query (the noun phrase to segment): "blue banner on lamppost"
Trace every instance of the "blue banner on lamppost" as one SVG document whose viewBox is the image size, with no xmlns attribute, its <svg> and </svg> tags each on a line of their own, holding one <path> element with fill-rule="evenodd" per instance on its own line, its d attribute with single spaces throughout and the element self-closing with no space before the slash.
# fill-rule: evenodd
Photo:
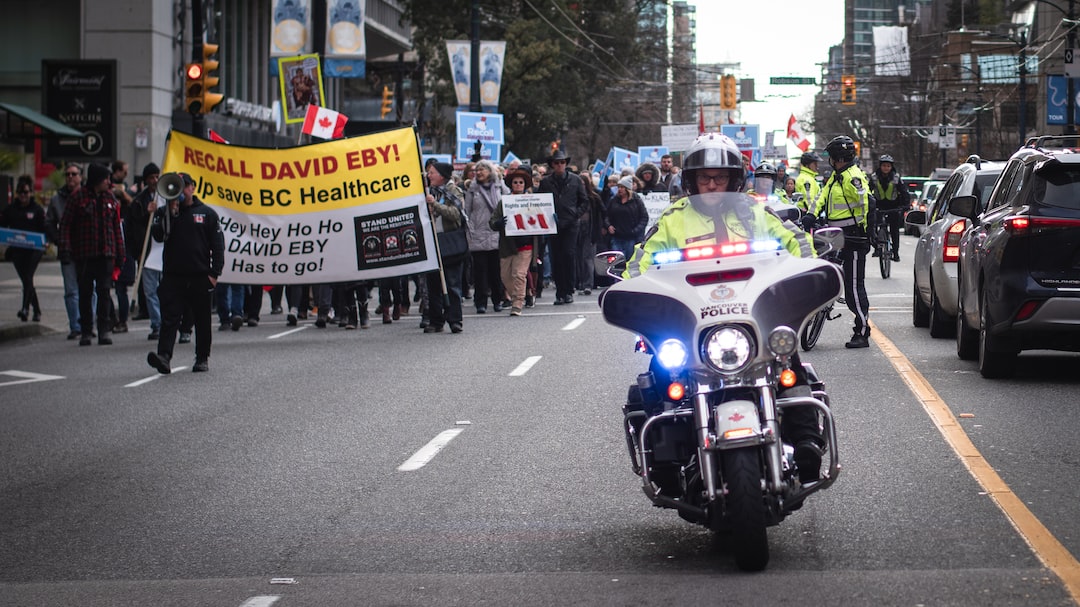
<svg viewBox="0 0 1080 607">
<path fill-rule="evenodd" d="M 1047 76 L 1047 92 L 1046 103 L 1047 125 L 1063 125 L 1067 124 L 1066 112 L 1067 114 L 1068 80 L 1063 76 Z M 1074 104 L 1074 108 L 1080 107 L 1080 78 L 1073 78 L 1073 90 L 1078 91 L 1077 95 L 1078 101 Z M 1073 124 L 1080 124 L 1080 113 L 1075 110 Z"/>
</svg>

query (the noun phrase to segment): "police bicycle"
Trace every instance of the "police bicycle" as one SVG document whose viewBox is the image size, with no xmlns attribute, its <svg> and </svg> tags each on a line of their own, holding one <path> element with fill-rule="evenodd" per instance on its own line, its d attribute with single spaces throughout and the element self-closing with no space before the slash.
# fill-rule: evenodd
<svg viewBox="0 0 1080 607">
<path fill-rule="evenodd" d="M 900 213 L 901 209 L 883 210 L 878 209 L 876 213 L 876 218 L 872 232 L 873 236 L 874 256 L 878 258 L 880 272 L 883 279 L 889 278 L 891 274 L 891 264 L 896 254 L 890 233 L 890 218 Z"/>
</svg>

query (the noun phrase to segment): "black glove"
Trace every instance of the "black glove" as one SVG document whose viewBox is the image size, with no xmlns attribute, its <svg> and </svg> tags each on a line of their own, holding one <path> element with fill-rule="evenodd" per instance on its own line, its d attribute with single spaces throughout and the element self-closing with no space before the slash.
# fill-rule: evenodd
<svg viewBox="0 0 1080 607">
<path fill-rule="evenodd" d="M 801 219 L 804 231 L 808 232 L 812 231 L 816 226 L 816 216 L 811 214 L 806 214 Z"/>
<path fill-rule="evenodd" d="M 496 219 L 491 219 L 491 225 L 492 229 L 499 231 L 503 230 L 507 224 L 507 217 L 503 216 Z"/>
</svg>

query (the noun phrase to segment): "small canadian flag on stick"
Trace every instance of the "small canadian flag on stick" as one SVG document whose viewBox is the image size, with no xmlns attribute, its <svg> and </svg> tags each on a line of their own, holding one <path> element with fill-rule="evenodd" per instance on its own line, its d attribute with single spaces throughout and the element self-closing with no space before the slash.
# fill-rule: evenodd
<svg viewBox="0 0 1080 607">
<path fill-rule="evenodd" d="M 345 115 L 330 109 L 310 104 L 307 109 L 307 113 L 302 128 L 303 133 L 326 139 L 334 139 L 342 137 L 348 119 Z"/>
</svg>

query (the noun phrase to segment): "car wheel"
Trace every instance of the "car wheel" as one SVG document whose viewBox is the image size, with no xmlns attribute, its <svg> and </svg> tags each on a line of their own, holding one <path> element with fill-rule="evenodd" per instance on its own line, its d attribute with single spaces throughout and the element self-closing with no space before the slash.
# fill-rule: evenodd
<svg viewBox="0 0 1080 607">
<path fill-rule="evenodd" d="M 931 288 L 931 302 L 929 308 L 929 331 L 932 338 L 942 338 L 951 337 L 954 327 L 954 323 L 946 316 L 945 312 L 941 309 L 940 302 L 933 284 L 933 277 L 931 276 L 930 284 Z"/>
<path fill-rule="evenodd" d="M 960 359 L 965 360 L 977 360 L 979 356 L 979 331 L 968 326 L 966 321 L 962 293 L 959 298 L 958 309 L 958 313 L 956 319 L 956 338 L 957 354 Z"/>
<path fill-rule="evenodd" d="M 988 313 L 985 294 L 981 296 L 981 302 L 978 352 L 978 364 L 980 373 L 984 378 L 993 379 L 1010 377 L 1014 370 L 1015 360 L 1017 355 L 1016 351 L 1001 351 L 994 336 L 989 331 L 991 321 L 988 317 Z"/>
<path fill-rule="evenodd" d="M 916 284 L 913 289 L 913 325 L 916 327 L 924 328 L 929 326 L 929 309 L 922 301 Z"/>
</svg>

